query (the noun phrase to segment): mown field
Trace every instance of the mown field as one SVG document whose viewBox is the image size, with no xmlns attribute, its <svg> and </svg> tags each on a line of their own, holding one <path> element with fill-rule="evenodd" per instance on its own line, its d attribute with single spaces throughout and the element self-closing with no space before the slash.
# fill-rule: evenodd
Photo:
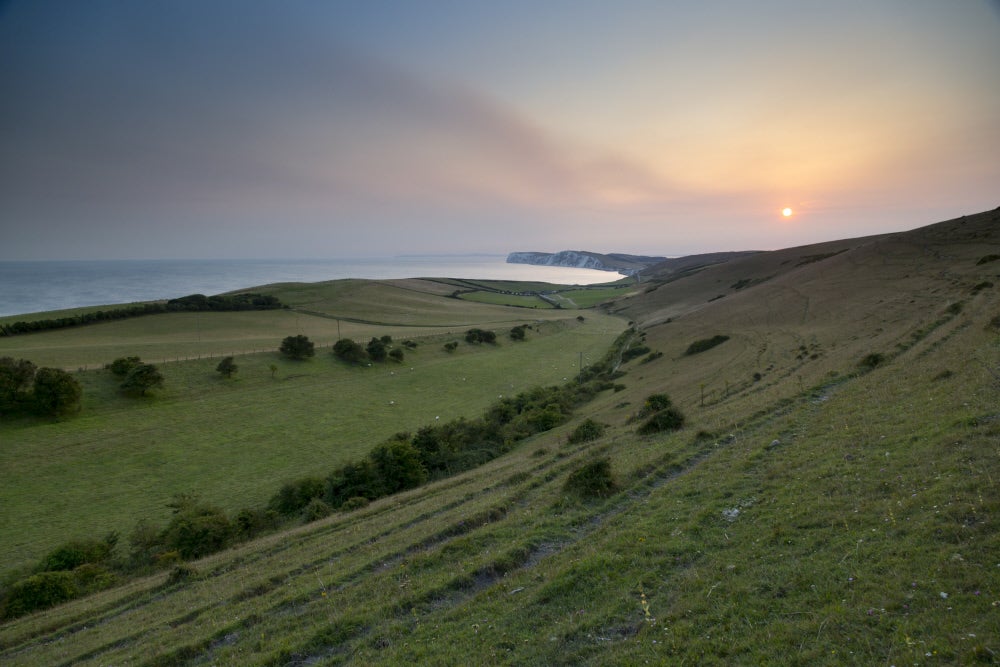
<svg viewBox="0 0 1000 667">
<path fill-rule="evenodd" d="M 620 375 L 567 423 L 534 437 L 479 468 L 264 538 L 0 626 L 0 662 L 13 665 L 340 665 L 442 664 L 577 665 L 637 664 L 906 665 L 996 664 L 1000 650 L 1000 488 L 1000 292 L 992 285 L 1000 275 L 1000 214 L 987 213 L 908 233 L 744 257 L 688 276 L 654 279 L 639 296 L 617 299 L 607 308 L 638 326 Z M 685 418 L 682 428 L 641 435 L 644 406 L 651 395 L 668 395 Z M 602 494 L 580 493 L 570 480 L 606 460 L 614 484 Z M 605 425 L 603 432 L 581 442 L 572 437 L 587 418 Z M 690 344 L 724 334 L 724 342 L 690 355 Z M 542 336 L 518 349 L 541 352 L 528 363 L 542 365 Z M 468 350 L 469 360 L 489 351 Z"/>
</svg>

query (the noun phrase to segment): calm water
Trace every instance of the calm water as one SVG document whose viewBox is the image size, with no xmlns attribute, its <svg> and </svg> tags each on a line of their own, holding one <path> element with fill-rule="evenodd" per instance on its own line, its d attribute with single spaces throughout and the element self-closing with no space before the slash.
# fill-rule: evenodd
<svg viewBox="0 0 1000 667">
<path fill-rule="evenodd" d="M 86 306 L 126 303 L 178 297 L 196 293 L 209 295 L 277 282 L 312 282 L 348 278 L 387 279 L 391 278 L 436 277 L 523 280 L 535 280 L 563 284 L 591 284 L 612 281 L 622 277 L 613 272 L 573 268 L 507 264 L 504 256 L 436 256 L 371 259 L 329 260 L 133 260 L 99 261 L 0 261 L 0 316 L 14 315 Z"/>
</svg>

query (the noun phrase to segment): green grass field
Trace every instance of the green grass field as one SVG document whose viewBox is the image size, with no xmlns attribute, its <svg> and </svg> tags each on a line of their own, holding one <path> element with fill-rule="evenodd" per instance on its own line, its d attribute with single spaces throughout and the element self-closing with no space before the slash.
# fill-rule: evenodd
<svg viewBox="0 0 1000 667">
<path fill-rule="evenodd" d="M 977 263 L 1000 247 L 1000 213 L 989 212 L 908 233 L 752 255 L 685 276 L 655 276 L 638 296 L 614 300 L 607 322 L 595 312 L 546 323 L 521 346 L 505 341 L 499 350 L 461 346 L 453 359 L 438 351 L 442 370 L 504 363 L 482 375 L 494 379 L 543 370 L 570 354 L 572 336 L 609 337 L 631 319 L 638 328 L 633 340 L 651 351 L 622 364 L 616 381 L 564 424 L 527 441 L 479 468 L 261 539 L 0 625 L 0 662 L 6 665 L 400 665 L 606 665 L 610 664 L 885 665 L 996 664 L 1000 658 L 1000 455 L 1000 290 L 990 287 L 997 265 Z M 249 360 L 235 387 L 211 376 L 211 362 L 183 362 L 173 384 L 193 395 L 186 405 L 236 399 L 246 389 L 271 397 L 270 386 L 289 387 L 268 412 L 306 400 L 291 388 L 336 377 L 319 358 L 297 379 L 289 361 L 273 382 Z M 641 408 L 651 394 L 668 394 L 687 420 L 678 431 L 639 436 Z M 566 489 L 567 479 L 588 463 L 607 458 L 617 486 L 609 496 L 584 498 Z M 38 439 L 19 454 L 45 466 L 46 434 L 83 425 L 83 416 L 55 424 L 14 425 Z M 441 304 L 421 292 L 430 319 L 490 307 L 449 298 L 452 286 L 439 282 Z M 356 393 L 384 400 L 403 377 L 359 374 Z M 289 420 L 295 431 L 271 432 L 258 447 L 282 447 L 280 438 L 324 428 L 313 412 Z M 433 387 L 412 388 L 437 400 L 455 392 L 460 405 L 473 391 L 442 375 Z M 148 407 L 110 406 L 106 417 L 169 411 L 173 397 L 161 396 Z M 588 417 L 607 427 L 595 440 L 570 445 L 569 435 Z M 63 481 L 97 485 L 85 464 L 52 471 Z M 420 344 L 412 373 L 432 374 L 431 345 Z M 700 354 L 685 355 L 690 343 L 720 335 L 728 340 Z M 402 405 L 359 418 L 369 428 L 409 407 Z M 177 431 L 211 428 L 217 408 Z M 135 455 L 133 465 L 154 465 L 156 458 Z M 859 363 L 873 352 L 882 355 L 875 367 Z M 526 356 L 498 362 L 512 350 Z M 800 265 L 801 256 L 828 258 Z M 108 393 L 100 403 L 124 402 Z M 81 441 L 68 436 L 59 450 Z"/>
<path fill-rule="evenodd" d="M 229 511 L 264 503 L 281 483 L 307 474 L 325 475 L 338 464 L 357 459 L 396 432 L 479 413 L 501 394 L 513 394 L 536 385 L 559 384 L 575 373 L 582 353 L 585 365 L 600 357 L 623 327 L 621 321 L 593 313 L 580 323 L 575 317 L 536 325 L 522 344 L 500 335 L 498 346 L 461 345 L 454 353 L 445 353 L 442 343 L 463 338 L 442 334 L 410 336 L 419 347 L 406 353 L 403 364 L 388 363 L 366 368 L 345 366 L 323 348 L 312 361 L 286 361 L 273 351 L 236 357 L 239 372 L 229 381 L 214 371 L 219 357 L 161 364 L 167 384 L 147 398 L 124 397 L 116 388 L 120 381 L 107 370 L 92 370 L 76 374 L 85 391 L 81 415 L 55 423 L 26 420 L 0 424 L 0 476 L 0 501 L 6 510 L 0 523 L 0 555 L 9 567 L 24 564 L 67 539 L 116 530 L 126 536 L 140 517 L 161 521 L 170 513 L 166 505 L 175 493 L 195 493 Z M 102 350 L 106 361 L 128 353 L 156 359 L 150 345 L 129 345 L 129 327 L 151 328 L 160 318 L 177 331 L 198 317 L 194 314 L 152 316 L 118 323 L 21 337 L 65 340 L 76 334 L 89 355 Z M 265 328 L 268 315 L 295 319 L 294 313 L 223 313 L 200 316 L 213 322 L 229 343 L 248 321 Z M 155 350 L 184 355 L 214 351 L 208 326 L 199 349 L 195 340 L 170 348 L 171 333 L 165 331 Z M 370 327 L 365 336 L 382 335 L 383 328 Z M 352 325 L 344 333 L 360 333 L 365 327 Z M 102 342 L 118 340 L 113 353 Z M 272 378 L 270 364 L 279 368 Z"/>
</svg>

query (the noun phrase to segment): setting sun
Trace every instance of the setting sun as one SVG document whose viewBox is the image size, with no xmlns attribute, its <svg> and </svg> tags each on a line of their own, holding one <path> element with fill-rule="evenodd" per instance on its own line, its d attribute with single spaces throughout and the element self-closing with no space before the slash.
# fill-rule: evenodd
<svg viewBox="0 0 1000 667">
<path fill-rule="evenodd" d="M 789 217 L 793 214 L 793 210 L 791 208 L 785 207 L 787 208 L 783 208 L 781 212 L 784 217 Z"/>
</svg>

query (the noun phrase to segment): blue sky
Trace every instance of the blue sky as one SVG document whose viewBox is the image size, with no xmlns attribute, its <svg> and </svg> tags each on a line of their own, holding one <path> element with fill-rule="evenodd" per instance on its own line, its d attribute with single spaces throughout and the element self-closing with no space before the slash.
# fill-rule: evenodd
<svg viewBox="0 0 1000 667">
<path fill-rule="evenodd" d="M 353 2 L 278 2 L 95 0 L 13 0 L 0 6 L 0 259 L 283 257 L 382 257 L 394 254 L 579 250 L 673 255 L 736 249 L 766 249 L 906 229 L 1000 205 L 1000 3 L 982 0 L 744 1 Z"/>
</svg>

